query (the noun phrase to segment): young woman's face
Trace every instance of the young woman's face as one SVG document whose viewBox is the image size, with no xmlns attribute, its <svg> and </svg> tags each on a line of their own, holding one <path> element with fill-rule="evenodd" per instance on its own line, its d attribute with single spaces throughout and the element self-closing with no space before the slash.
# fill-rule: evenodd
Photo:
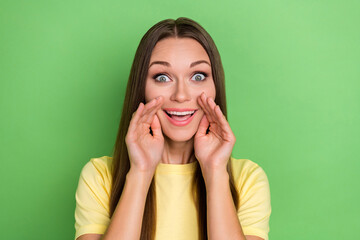
<svg viewBox="0 0 360 240">
<path fill-rule="evenodd" d="M 201 119 L 204 113 L 198 104 L 197 99 L 203 91 L 209 97 L 215 98 L 216 91 L 212 75 L 210 60 L 204 48 L 195 40 L 191 38 L 167 38 L 158 42 L 153 50 L 150 61 L 145 90 L 145 100 L 147 102 L 159 96 L 163 96 L 164 102 L 161 108 L 157 113 L 164 134 L 173 141 L 181 142 L 190 140 L 197 131 Z"/>
</svg>

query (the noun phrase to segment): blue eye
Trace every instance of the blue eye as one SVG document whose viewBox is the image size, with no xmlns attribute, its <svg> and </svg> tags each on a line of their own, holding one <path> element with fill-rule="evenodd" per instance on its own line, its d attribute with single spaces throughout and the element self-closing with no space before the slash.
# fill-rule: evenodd
<svg viewBox="0 0 360 240">
<path fill-rule="evenodd" d="M 203 72 L 199 72 L 195 74 L 194 77 L 193 79 L 192 77 L 192 80 L 199 81 L 203 81 L 207 76 L 207 74 Z M 203 78 L 200 76 L 203 75 Z"/>
<path fill-rule="evenodd" d="M 155 75 L 154 74 L 153 79 L 157 82 L 167 82 L 171 81 L 169 77 L 165 74 L 164 73 L 160 73 Z M 205 79 L 208 75 L 206 73 L 202 72 L 196 72 L 198 73 L 194 74 L 192 80 L 197 81 L 204 81 Z"/>
<path fill-rule="evenodd" d="M 167 82 L 171 80 L 164 74 L 157 74 L 152 78 L 156 80 L 154 81 L 161 82 Z"/>
</svg>

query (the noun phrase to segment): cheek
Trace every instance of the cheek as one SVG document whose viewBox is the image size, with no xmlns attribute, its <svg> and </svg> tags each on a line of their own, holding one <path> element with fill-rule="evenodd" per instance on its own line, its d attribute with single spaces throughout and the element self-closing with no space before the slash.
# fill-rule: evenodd
<svg viewBox="0 0 360 240">
<path fill-rule="evenodd" d="M 208 84 L 204 86 L 200 89 L 199 89 L 195 92 L 194 93 L 194 97 L 196 97 L 196 98 L 200 96 L 203 91 L 205 93 L 207 97 L 211 97 L 211 98 L 215 99 L 216 95 L 216 92 L 214 83 L 213 82 L 210 84 Z"/>
<path fill-rule="evenodd" d="M 150 82 L 152 80 L 148 80 L 145 87 L 145 102 L 148 102 L 155 98 L 159 96 L 161 92 L 155 85 Z"/>
</svg>

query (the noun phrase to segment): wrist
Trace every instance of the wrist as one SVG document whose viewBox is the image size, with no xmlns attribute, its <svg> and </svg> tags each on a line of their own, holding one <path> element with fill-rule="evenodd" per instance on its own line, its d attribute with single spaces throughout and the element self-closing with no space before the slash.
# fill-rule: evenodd
<svg viewBox="0 0 360 240">
<path fill-rule="evenodd" d="M 210 168 L 208 169 L 202 168 L 202 172 L 205 183 L 207 187 L 208 187 L 214 184 L 214 183 L 218 183 L 222 182 L 229 181 L 229 175 L 227 171 L 226 167 L 222 167 L 224 168 Z"/>
<path fill-rule="evenodd" d="M 147 164 L 149 163 L 144 164 L 134 163 L 130 161 L 130 168 L 129 172 L 131 171 L 137 174 L 144 175 L 144 176 L 149 175 L 154 175 L 157 165 L 155 166 L 152 165 L 154 164 Z"/>
<path fill-rule="evenodd" d="M 131 178 L 132 179 L 136 179 L 137 182 L 142 183 L 150 183 L 154 175 L 155 171 L 153 170 L 142 170 L 138 169 L 135 167 L 131 167 L 129 171 L 126 176 L 127 179 Z"/>
</svg>

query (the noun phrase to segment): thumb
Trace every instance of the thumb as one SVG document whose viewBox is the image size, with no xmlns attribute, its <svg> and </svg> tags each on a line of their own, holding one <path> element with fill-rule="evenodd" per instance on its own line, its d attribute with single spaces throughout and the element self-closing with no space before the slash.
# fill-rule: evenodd
<svg viewBox="0 0 360 240">
<path fill-rule="evenodd" d="M 152 122 L 150 126 L 154 137 L 158 137 L 162 136 L 161 125 L 158 117 L 157 114 L 155 114 Z"/>
<path fill-rule="evenodd" d="M 199 124 L 198 130 L 197 131 L 196 136 L 202 136 L 206 135 L 208 127 L 209 127 L 209 122 L 205 114 L 204 114 Z"/>
</svg>

